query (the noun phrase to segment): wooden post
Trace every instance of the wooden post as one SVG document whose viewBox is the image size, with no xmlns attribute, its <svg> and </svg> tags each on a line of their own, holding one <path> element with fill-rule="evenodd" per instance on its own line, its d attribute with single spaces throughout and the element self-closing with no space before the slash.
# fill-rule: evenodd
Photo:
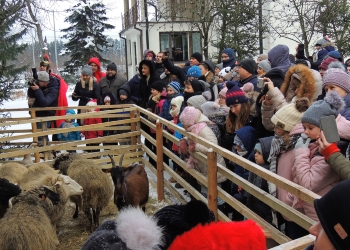
<svg viewBox="0 0 350 250">
<path fill-rule="evenodd" d="M 48 138 L 47 136 L 43 136 L 43 145 L 44 147 L 48 145 Z M 42 152 L 44 153 L 44 161 L 50 160 L 49 159 L 49 152 L 47 151 Z M 46 122 L 41 122 L 42 124 L 42 131 L 47 131 L 47 122 L 45 121 Z"/>
<path fill-rule="evenodd" d="M 137 122 L 137 130 L 140 131 L 141 131 L 141 121 Z M 137 143 L 140 144 L 141 144 L 141 136 L 137 136 Z M 136 112 L 138 118 L 142 117 L 141 116 L 141 113 L 138 109 Z"/>
<path fill-rule="evenodd" d="M 158 200 L 159 202 L 163 200 L 164 200 L 164 182 L 163 169 L 164 171 L 163 162 L 163 124 L 158 121 L 160 120 L 157 120 L 156 125 L 156 144 L 157 164 L 157 184 Z"/>
<path fill-rule="evenodd" d="M 212 150 L 214 149 L 210 149 L 209 148 L 207 157 L 208 161 L 208 206 L 210 210 L 214 213 L 216 221 L 218 220 L 218 216 L 217 199 L 218 195 L 217 184 L 217 169 L 218 171 L 217 162 L 217 154 Z"/>
<path fill-rule="evenodd" d="M 134 122 L 130 124 L 131 128 L 131 132 L 132 132 L 136 131 L 137 127 L 136 128 L 136 123 Z M 131 145 L 136 145 L 137 141 L 136 136 L 132 136 L 131 139 Z M 132 119 L 136 117 L 135 111 L 130 111 L 130 119 Z M 134 149 L 133 151 L 135 151 Z"/>
<path fill-rule="evenodd" d="M 40 162 L 40 157 L 39 152 L 36 152 L 34 153 L 35 157 L 35 163 Z M 32 132 L 35 133 L 37 132 L 37 127 L 36 122 L 33 122 L 32 125 Z M 36 114 L 34 110 L 33 112 L 32 109 L 30 112 L 32 120 L 36 118 Z M 38 142 L 38 137 L 33 137 L 33 142 Z M 37 147 L 36 145 L 35 147 Z"/>
</svg>

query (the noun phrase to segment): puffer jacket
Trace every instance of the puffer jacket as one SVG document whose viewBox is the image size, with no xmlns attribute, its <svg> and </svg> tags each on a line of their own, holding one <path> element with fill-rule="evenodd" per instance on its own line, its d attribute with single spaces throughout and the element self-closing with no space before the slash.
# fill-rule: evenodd
<svg viewBox="0 0 350 250">
<path fill-rule="evenodd" d="M 122 75 L 117 73 L 112 77 L 108 77 L 110 76 L 103 77 L 100 81 L 100 88 L 101 96 L 105 93 L 112 92 L 116 98 L 117 96 L 117 91 L 121 86 L 127 82 L 127 79 Z M 102 101 L 101 103 L 103 103 Z"/>
<path fill-rule="evenodd" d="M 208 126 L 206 126 L 199 132 L 198 136 L 213 143 L 217 145 L 218 143 L 216 136 Z M 195 169 L 207 178 L 208 176 L 208 165 L 198 160 L 198 162 L 196 165 Z M 198 153 L 203 153 L 205 156 L 208 152 L 208 148 L 203 145 L 196 143 L 194 151 Z M 224 182 L 227 178 L 222 175 L 219 173 L 217 173 L 217 183 L 219 183 Z M 217 155 L 217 163 L 222 165 L 226 167 L 224 159 L 221 155 Z M 209 123 L 210 121 L 209 120 L 206 116 L 202 114 L 197 123 L 204 122 Z M 185 140 L 188 141 L 188 137 L 184 137 Z"/>
<path fill-rule="evenodd" d="M 93 76 L 96 78 L 96 82 L 99 83 L 101 78 L 105 77 L 106 75 L 106 73 L 102 72 L 101 69 L 101 64 L 98 58 L 96 57 L 92 57 L 88 62 L 89 66 L 91 63 L 95 63 L 98 67 L 98 69 L 94 74 L 93 72 Z"/>
<path fill-rule="evenodd" d="M 80 131 L 71 131 L 73 132 L 68 132 L 67 136 L 64 136 L 62 133 L 58 134 L 57 135 L 58 140 L 66 141 L 70 141 L 81 140 L 81 138 Z M 71 123 L 76 127 L 80 126 L 75 122 L 72 119 Z M 63 122 L 60 126 L 60 128 L 62 128 L 64 127 L 66 122 Z"/>
<path fill-rule="evenodd" d="M 98 83 L 94 82 L 93 83 L 93 89 L 91 90 L 89 90 L 89 83 L 87 83 L 85 84 L 85 88 L 82 87 L 82 79 L 80 79 L 76 84 L 74 91 L 78 97 L 77 98 L 73 96 L 72 95 L 72 99 L 73 101 L 77 101 L 79 100 L 78 106 L 86 106 L 86 105 L 90 100 L 91 99 L 95 99 L 99 101 L 99 103 L 101 98 L 100 91 L 100 86 Z M 77 112 L 80 113 L 80 110 Z"/>
<path fill-rule="evenodd" d="M 90 139 L 100 137 L 104 136 L 103 135 L 103 131 L 101 130 L 96 130 L 94 131 L 80 131 L 84 134 L 85 138 L 86 139 Z M 84 121 L 84 125 L 89 125 L 102 123 L 102 119 L 100 118 L 85 118 Z"/>
<path fill-rule="evenodd" d="M 342 180 L 346 180 L 350 179 L 350 161 L 346 158 L 345 158 L 343 154 L 339 152 L 338 152 L 331 154 L 331 155 L 327 160 L 327 162 L 332 168 L 341 178 Z"/>
<path fill-rule="evenodd" d="M 310 143 L 309 148 L 302 148 L 294 149 L 295 156 L 295 160 L 292 169 L 292 181 L 297 184 L 302 186 L 309 190 L 314 192 L 321 196 L 323 196 L 338 183 L 341 181 L 340 177 L 325 161 L 324 157 L 318 153 L 318 145 L 315 143 Z M 289 204 L 292 204 L 292 207 L 297 208 L 302 208 L 306 216 L 307 216 L 315 221 L 319 221 L 318 217 L 315 210 L 314 206 L 308 203 L 303 201 L 296 196 L 292 194 L 288 193 L 287 199 Z"/>
</svg>

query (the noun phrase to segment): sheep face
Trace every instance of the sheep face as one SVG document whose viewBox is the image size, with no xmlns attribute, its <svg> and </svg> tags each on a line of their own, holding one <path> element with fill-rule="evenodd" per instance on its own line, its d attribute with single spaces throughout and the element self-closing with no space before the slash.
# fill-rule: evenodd
<svg viewBox="0 0 350 250">
<path fill-rule="evenodd" d="M 116 188 L 116 189 L 120 189 L 122 186 L 125 174 L 126 169 L 125 169 L 122 167 L 112 167 L 110 171 L 113 182 Z"/>
<path fill-rule="evenodd" d="M 80 195 L 83 193 L 83 189 L 76 181 L 72 179 L 68 176 L 64 175 L 59 175 L 56 180 L 55 186 L 57 187 L 61 187 L 63 189 L 67 196 Z"/>
<path fill-rule="evenodd" d="M 3 178 L 0 178 L 0 187 L 1 199 L 8 200 L 12 197 L 15 196 L 16 196 L 21 193 L 21 191 L 20 187 L 14 184 L 10 183 L 7 179 Z"/>
</svg>

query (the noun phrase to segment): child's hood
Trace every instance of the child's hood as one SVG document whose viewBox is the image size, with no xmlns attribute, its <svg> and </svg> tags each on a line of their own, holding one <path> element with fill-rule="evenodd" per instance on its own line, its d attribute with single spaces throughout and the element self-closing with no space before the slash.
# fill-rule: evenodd
<svg viewBox="0 0 350 250">
<path fill-rule="evenodd" d="M 269 137 L 261 138 L 257 141 L 260 143 L 262 152 L 263 158 L 266 164 L 268 164 L 268 160 L 270 152 L 271 147 L 271 143 L 274 137 L 275 136 L 271 136 Z"/>
<path fill-rule="evenodd" d="M 254 128 L 251 126 L 245 126 L 235 132 L 237 133 L 236 134 L 239 138 L 243 144 L 245 148 L 248 152 L 249 153 L 252 151 L 255 145 L 254 143 L 255 141 L 255 128 Z"/>
<path fill-rule="evenodd" d="M 70 109 L 66 111 L 66 115 L 75 115 L 76 114 L 74 110 Z M 71 121 L 72 123 L 76 121 L 75 120 L 74 118 L 71 118 Z"/>
<path fill-rule="evenodd" d="M 130 92 L 131 94 L 130 86 L 127 84 L 125 84 L 121 86 L 117 91 L 117 98 L 116 96 L 118 103 L 126 103 L 130 101 L 131 100 L 131 96 Z M 122 101 L 120 98 L 120 91 L 125 92 L 122 94 L 125 94 L 126 92 L 127 99 Z"/>
<path fill-rule="evenodd" d="M 102 103 L 104 103 L 104 100 L 107 95 L 110 99 L 110 104 L 113 105 L 117 103 L 117 99 L 116 98 L 112 92 L 106 92 L 102 94 Z"/>
</svg>

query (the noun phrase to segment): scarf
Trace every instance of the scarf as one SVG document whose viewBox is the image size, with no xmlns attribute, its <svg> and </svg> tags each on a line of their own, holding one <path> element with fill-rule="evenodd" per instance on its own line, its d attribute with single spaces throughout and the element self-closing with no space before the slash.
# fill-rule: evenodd
<svg viewBox="0 0 350 250">
<path fill-rule="evenodd" d="M 62 126 L 62 128 L 71 128 L 75 127 L 74 123 L 71 122 L 71 123 L 64 122 Z M 61 134 L 65 137 L 68 137 L 68 133 L 70 132 L 65 132 Z"/>
<path fill-rule="evenodd" d="M 190 132 L 196 134 L 194 135 L 199 135 L 200 131 L 205 127 L 207 126 L 207 123 L 205 122 L 200 122 L 193 125 L 186 129 L 187 132 Z M 190 155 L 186 163 L 187 168 L 192 169 L 196 167 L 194 166 L 198 163 L 198 159 L 192 155 Z M 190 139 L 188 139 L 188 144 L 190 145 L 196 143 Z"/>
<path fill-rule="evenodd" d="M 277 172 L 277 157 L 283 153 L 284 153 L 294 148 L 297 141 L 300 136 L 300 134 L 296 134 L 298 135 L 291 135 L 289 139 L 289 143 L 290 144 L 286 145 L 284 137 L 280 137 L 276 136 L 273 139 L 271 143 L 270 154 L 268 160 L 270 163 L 270 171 L 276 174 Z M 277 197 L 277 188 L 275 184 L 268 181 L 268 184 L 269 192 L 272 196 Z M 272 223 L 278 227 L 277 214 L 277 213 L 273 208 L 272 210 Z"/>
<path fill-rule="evenodd" d="M 190 97 L 197 95 L 201 95 L 203 93 L 201 92 L 197 92 L 189 93 L 185 91 L 183 94 L 184 99 L 184 103 L 185 103 L 187 107 L 187 102 Z"/>
<path fill-rule="evenodd" d="M 89 85 L 89 91 L 92 91 L 93 89 L 93 79 L 91 76 L 88 83 Z M 81 80 L 82 88 L 85 89 L 85 85 L 86 83 L 81 77 Z"/>
</svg>

